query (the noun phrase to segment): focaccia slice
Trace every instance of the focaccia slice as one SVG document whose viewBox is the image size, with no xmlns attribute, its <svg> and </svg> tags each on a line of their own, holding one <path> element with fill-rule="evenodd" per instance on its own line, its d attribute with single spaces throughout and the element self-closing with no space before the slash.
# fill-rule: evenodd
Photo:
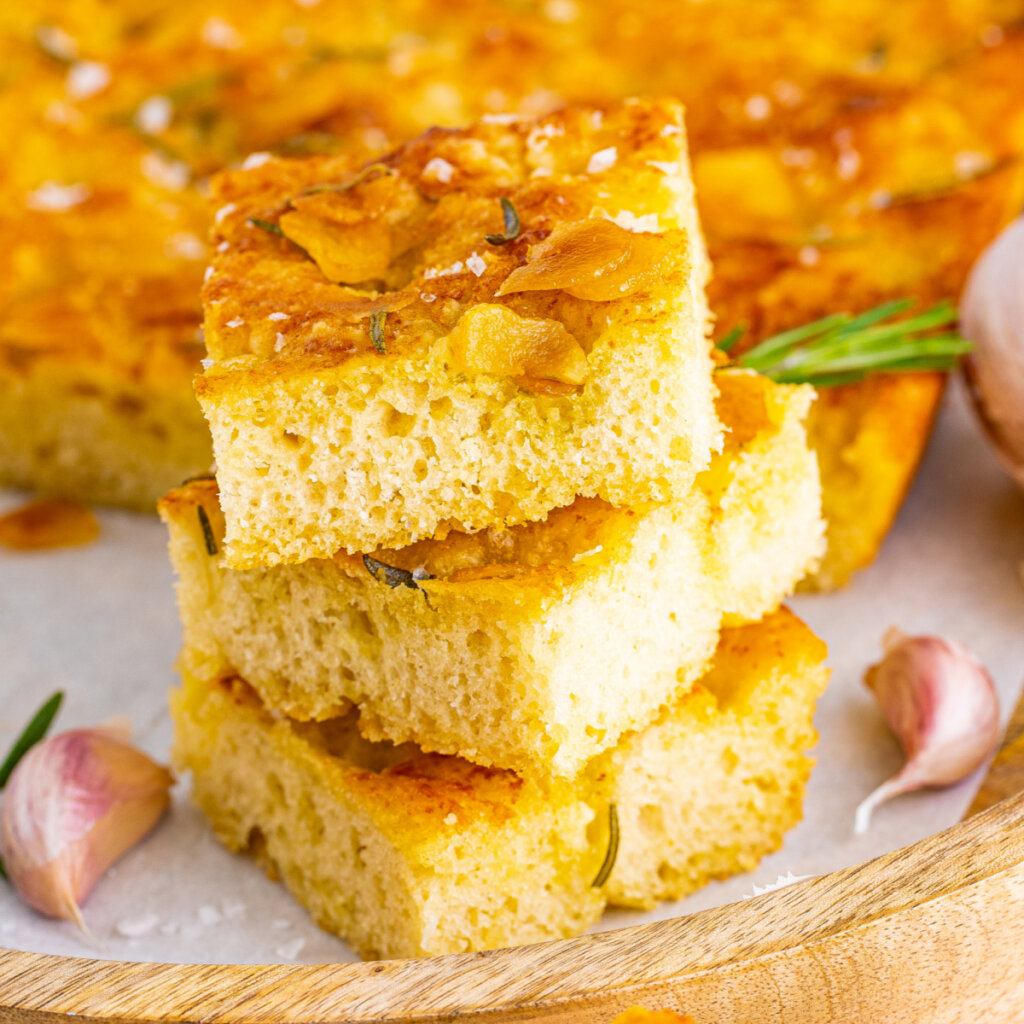
<svg viewBox="0 0 1024 1024">
<path fill-rule="evenodd" d="M 601 109 L 569 109 L 538 119 L 487 119 L 463 130 L 433 130 L 376 162 L 359 166 L 335 157 L 272 161 L 216 179 L 215 258 L 203 293 L 209 360 L 195 387 L 212 432 L 226 523 L 226 555 L 234 569 L 408 545 L 419 540 L 539 520 L 582 495 L 624 506 L 683 498 L 721 440 L 714 409 L 705 285 L 708 265 L 696 214 L 681 107 L 670 101 L 629 101 Z"/>
<path fill-rule="evenodd" d="M 805 752 L 814 744 L 813 711 L 827 676 L 824 644 L 784 608 L 758 624 L 724 631 L 714 666 L 704 681 L 639 734 L 632 734 L 573 783 L 540 782 L 465 761 L 362 740 L 351 716 L 320 725 L 298 723 L 269 713 L 239 677 L 188 677 L 173 699 L 176 766 L 192 773 L 193 797 L 226 847 L 254 855 L 291 890 L 321 926 L 344 937 L 366 958 L 393 958 L 494 948 L 575 935 L 597 919 L 606 903 L 648 905 L 659 899 L 680 898 L 712 879 L 752 869 L 799 819 L 811 762 Z M 618 825 L 617 851 L 610 835 L 613 816 Z"/>
</svg>

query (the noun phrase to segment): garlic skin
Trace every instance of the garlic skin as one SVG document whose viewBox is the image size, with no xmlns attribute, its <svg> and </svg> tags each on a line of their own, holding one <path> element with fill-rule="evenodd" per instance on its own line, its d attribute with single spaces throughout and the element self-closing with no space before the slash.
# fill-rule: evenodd
<svg viewBox="0 0 1024 1024">
<path fill-rule="evenodd" d="M 95 728 L 70 730 L 40 742 L 27 753 L 12 774 L 0 803 L 0 853 L 10 882 L 24 902 L 47 916 L 73 921 L 85 930 L 80 905 L 109 866 L 148 833 L 170 805 L 171 773 L 129 743 L 130 733 L 120 724 Z"/>
<path fill-rule="evenodd" d="M 974 351 L 965 358 L 963 370 L 977 413 L 1003 465 L 1020 487 L 1024 488 L 1024 216 L 1008 226 L 983 252 L 972 269 L 960 305 L 961 332 L 974 344 Z"/>
<path fill-rule="evenodd" d="M 998 700 L 990 675 L 968 650 L 952 641 L 930 636 L 909 637 L 892 627 L 883 638 L 884 658 L 866 671 L 865 684 L 874 692 L 884 716 L 902 744 L 907 760 L 900 772 L 880 786 L 861 803 L 856 812 L 855 834 L 866 833 L 874 809 L 891 797 L 924 787 L 941 787 L 961 781 L 982 765 L 997 745 L 1001 736 Z"/>
</svg>

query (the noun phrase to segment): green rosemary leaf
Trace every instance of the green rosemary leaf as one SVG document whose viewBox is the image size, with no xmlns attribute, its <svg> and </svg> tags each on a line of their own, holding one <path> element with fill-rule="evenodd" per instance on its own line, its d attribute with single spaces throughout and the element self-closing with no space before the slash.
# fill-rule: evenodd
<svg viewBox="0 0 1024 1024">
<path fill-rule="evenodd" d="M 383 334 L 383 330 L 387 315 L 387 312 L 383 310 L 377 310 L 370 314 L 369 325 L 370 337 L 374 347 L 379 354 L 386 354 L 386 346 Z"/>
<path fill-rule="evenodd" d="M 304 196 L 314 195 L 325 192 L 345 192 L 359 185 L 382 176 L 392 175 L 396 173 L 394 169 L 387 165 L 379 162 L 370 164 L 365 167 L 353 177 L 342 183 L 330 183 L 311 186 L 303 190 L 299 195 Z"/>
<path fill-rule="evenodd" d="M 492 245 L 502 245 L 512 241 L 520 235 L 521 227 L 518 213 L 512 202 L 507 197 L 501 197 L 500 202 L 502 210 L 505 230 L 503 234 L 485 234 L 485 240 Z"/>
<path fill-rule="evenodd" d="M 770 365 L 793 350 L 815 338 L 824 335 L 844 322 L 844 314 L 834 314 L 818 321 L 782 332 L 765 340 L 741 356 L 742 365 L 754 369 L 760 369 L 760 365 Z"/>
<path fill-rule="evenodd" d="M 27 752 L 45 736 L 61 705 L 64 695 L 62 691 L 56 691 L 39 709 L 17 739 L 0 767 L 0 789 L 4 788 L 14 769 Z"/>
<path fill-rule="evenodd" d="M 250 225 L 259 228 L 268 233 L 275 236 L 284 238 L 285 236 L 283 231 L 279 225 L 269 221 L 254 217 L 250 217 L 246 219 Z"/>
<path fill-rule="evenodd" d="M 362 557 L 365 568 L 375 580 L 385 583 L 389 588 L 394 589 L 400 586 L 415 590 L 420 590 L 426 597 L 426 591 L 419 585 L 419 581 L 432 579 L 436 578 L 424 570 L 419 569 L 411 571 L 392 566 L 364 554 Z"/>
<path fill-rule="evenodd" d="M 908 309 L 912 304 L 911 300 L 903 299 L 899 300 L 891 300 L 882 303 L 849 320 L 847 330 L 855 330 L 868 327 L 889 316 L 895 315 Z"/>
<path fill-rule="evenodd" d="M 283 231 L 280 225 L 266 220 L 254 217 L 250 217 L 246 219 L 250 225 L 258 228 L 276 237 L 282 238 L 293 246 L 306 257 L 312 259 L 312 258 L 306 249 L 298 243 L 288 237 Z"/>
<path fill-rule="evenodd" d="M 719 341 L 717 347 L 723 352 L 728 353 L 739 341 L 745 332 L 745 327 L 738 326 L 729 331 L 726 336 Z"/>
<path fill-rule="evenodd" d="M 199 521 L 202 531 L 207 552 L 211 556 L 218 554 L 218 548 L 207 512 L 202 505 L 197 505 L 197 512 Z"/>
<path fill-rule="evenodd" d="M 609 836 L 608 845 L 604 859 L 591 885 L 592 888 L 600 888 L 606 883 L 611 874 L 617 859 L 620 835 L 618 814 L 616 805 L 612 803 L 608 807 L 609 827 Z"/>
<path fill-rule="evenodd" d="M 947 371 L 954 367 L 958 358 L 970 350 L 972 346 L 953 329 L 958 314 L 952 304 L 945 301 L 914 315 L 898 318 L 911 307 L 911 300 L 891 300 L 855 316 L 846 313 L 834 314 L 768 338 L 736 358 L 732 365 L 754 370 L 780 383 L 810 383 L 820 388 L 855 382 L 870 373 L 894 372 Z M 723 339 L 732 347 L 735 331 Z"/>
</svg>

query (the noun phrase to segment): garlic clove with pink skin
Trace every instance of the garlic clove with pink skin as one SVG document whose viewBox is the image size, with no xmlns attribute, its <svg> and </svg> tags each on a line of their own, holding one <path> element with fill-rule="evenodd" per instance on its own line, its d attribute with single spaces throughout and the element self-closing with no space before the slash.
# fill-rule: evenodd
<svg viewBox="0 0 1024 1024">
<path fill-rule="evenodd" d="M 961 331 L 974 345 L 974 350 L 964 359 L 963 370 L 976 410 L 1001 462 L 1020 487 L 1024 487 L 1024 216 L 1008 226 L 983 252 L 972 269 L 960 305 Z"/>
<path fill-rule="evenodd" d="M 169 808 L 172 774 L 129 743 L 129 732 L 119 725 L 67 731 L 38 743 L 22 759 L 11 776 L 0 802 L 0 856 L 11 884 L 24 901 L 45 915 L 72 921 L 84 929 L 80 905 L 109 866 L 144 837 Z"/>
<path fill-rule="evenodd" d="M 884 659 L 867 670 L 864 683 L 873 691 L 885 717 L 903 747 L 907 760 L 899 773 L 881 785 L 860 804 L 856 811 L 855 834 L 866 833 L 874 809 L 895 795 L 926 787 L 942 787 L 961 781 L 981 766 L 999 743 L 1000 734 L 998 699 L 990 675 L 968 650 L 952 641 L 930 636 L 909 637 L 893 627 L 884 635 Z"/>
</svg>

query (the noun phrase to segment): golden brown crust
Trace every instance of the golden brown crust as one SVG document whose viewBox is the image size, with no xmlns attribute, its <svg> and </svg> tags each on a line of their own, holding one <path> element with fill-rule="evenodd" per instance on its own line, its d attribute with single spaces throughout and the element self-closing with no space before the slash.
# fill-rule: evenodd
<svg viewBox="0 0 1024 1024">
<path fill-rule="evenodd" d="M 218 389 L 218 364 L 242 355 L 258 357 L 238 364 L 259 376 L 336 366 L 353 357 L 395 358 L 451 332 L 468 308 L 482 304 L 505 306 L 528 324 L 553 321 L 588 349 L 611 303 L 638 302 L 651 285 L 672 277 L 684 283 L 690 271 L 687 240 L 678 223 L 666 222 L 666 178 L 686 171 L 679 164 L 682 109 L 675 101 L 625 103 L 600 110 L 565 110 L 541 119 L 478 123 L 466 130 L 433 130 L 386 156 L 365 165 L 334 156 L 270 162 L 249 170 L 228 172 L 215 179 L 212 203 L 215 213 L 213 273 L 204 288 L 206 344 L 215 365 L 198 384 L 201 396 Z M 520 224 L 516 237 L 506 243 L 486 240 L 504 233 L 502 198 L 511 203 Z M 606 218 L 653 219 L 652 231 L 634 232 Z M 374 313 L 382 317 L 377 354 L 370 322 Z M 551 266 L 553 248 L 570 269 Z M 541 365 L 532 376 L 549 376 Z"/>
</svg>

